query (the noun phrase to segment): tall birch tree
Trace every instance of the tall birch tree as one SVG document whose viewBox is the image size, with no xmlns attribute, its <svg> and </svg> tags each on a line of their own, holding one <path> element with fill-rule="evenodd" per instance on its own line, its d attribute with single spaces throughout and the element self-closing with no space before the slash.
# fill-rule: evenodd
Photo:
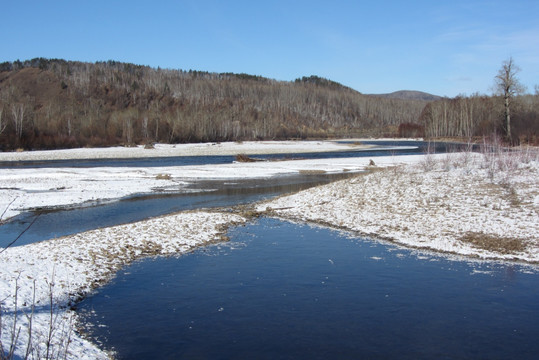
<svg viewBox="0 0 539 360">
<path fill-rule="evenodd" d="M 504 124 L 507 140 L 512 142 L 511 125 L 511 113 L 512 101 L 515 96 L 524 92 L 525 89 L 516 76 L 520 69 L 514 62 L 513 58 L 511 57 L 502 63 L 502 66 L 495 77 L 495 90 L 497 94 L 503 96 L 504 102 Z"/>
</svg>

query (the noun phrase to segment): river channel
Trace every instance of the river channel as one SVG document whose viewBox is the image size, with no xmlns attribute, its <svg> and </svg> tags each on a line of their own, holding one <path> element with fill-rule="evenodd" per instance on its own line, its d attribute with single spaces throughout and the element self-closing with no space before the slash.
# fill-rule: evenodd
<svg viewBox="0 0 539 360">
<path fill-rule="evenodd" d="M 229 229 L 230 242 L 202 248 L 181 257 L 144 259 L 122 269 L 114 279 L 78 304 L 77 309 L 87 334 L 105 349 L 113 350 L 118 359 L 354 359 L 358 358 L 535 359 L 539 353 L 539 275 L 534 267 L 504 262 L 479 262 L 404 249 L 391 244 L 317 227 L 268 218 L 262 218 L 246 225 Z M 96 228 L 134 221 L 187 209 L 231 206 L 255 201 L 331 181 L 336 179 L 326 176 L 291 177 L 259 181 L 211 182 L 193 184 L 195 193 L 140 195 L 117 201 L 70 209 L 58 209 L 42 214 L 17 245 Z M 0 238 L 9 238 L 27 224 L 34 215 L 28 212 L 0 227 Z M 402 154 L 423 152 L 426 144 L 417 142 L 417 148 L 403 149 Z M 368 156 L 387 155 L 387 151 L 337 155 L 340 156 Z M 70 165 L 46 163 L 22 165 L 33 167 Z M 443 152 L 445 148 L 438 144 L 435 152 Z M 392 147 L 399 143 L 383 143 Z M 175 163 L 182 160 L 166 159 Z M 90 164 L 71 166 L 96 166 Z"/>
<path fill-rule="evenodd" d="M 495 262 L 474 262 L 414 251 L 326 229 L 265 218 L 245 226 L 232 229 L 229 234 L 232 242 L 204 248 L 179 258 L 159 258 L 140 261 L 123 269 L 113 281 L 79 304 L 78 313 L 86 322 L 88 333 L 105 348 L 115 351 L 118 359 L 481 359 L 535 359 L 539 351 L 539 275 L 525 266 Z"/>
<path fill-rule="evenodd" d="M 0 226 L 0 247 L 4 247 L 23 232 L 39 212 L 39 217 L 13 246 L 18 246 L 102 227 L 132 222 L 184 210 L 230 206 L 252 202 L 326 183 L 351 176 L 353 174 L 322 174 L 273 177 L 269 179 L 256 180 L 250 179 L 229 181 L 207 180 L 195 182 L 186 187 L 185 191 L 163 194 L 140 194 L 113 201 L 98 201 L 91 203 L 52 209 L 42 209 L 38 211 L 23 213 Z M 119 159 L 91 159 L 0 162 L 0 168 L 34 168 L 37 172 L 41 168 L 98 167 L 159 167 L 218 164 L 233 163 L 235 156 L 174 156 L 174 157 Z M 429 144 L 417 141 L 375 141 L 364 143 L 373 145 L 377 148 L 359 151 L 349 151 L 291 154 L 276 154 L 258 155 L 252 156 L 264 160 L 289 159 L 293 158 L 312 159 L 386 156 L 390 154 L 397 156 L 424 153 L 429 146 L 437 153 L 448 152 L 455 145 L 444 143 Z"/>
</svg>

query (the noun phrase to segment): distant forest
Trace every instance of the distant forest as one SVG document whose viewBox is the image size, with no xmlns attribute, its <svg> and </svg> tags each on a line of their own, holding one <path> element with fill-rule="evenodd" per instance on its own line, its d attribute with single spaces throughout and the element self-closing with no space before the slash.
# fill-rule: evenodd
<svg viewBox="0 0 539 360">
<path fill-rule="evenodd" d="M 254 75 L 163 69 L 112 61 L 89 63 L 52 59 L 37 58 L 31 60 L 0 63 L 0 150 L 31 149 L 50 149 L 75 147 L 150 144 L 155 142 L 176 143 L 257 140 L 359 137 L 459 137 L 468 138 L 503 133 L 503 104 L 499 98 L 480 95 L 452 98 L 424 97 L 425 93 L 403 92 L 397 96 L 365 95 L 331 80 L 315 76 L 304 77 L 291 81 L 278 81 Z M 514 132 L 522 140 L 537 144 L 539 127 L 539 94 L 518 96 L 513 116 Z"/>
</svg>

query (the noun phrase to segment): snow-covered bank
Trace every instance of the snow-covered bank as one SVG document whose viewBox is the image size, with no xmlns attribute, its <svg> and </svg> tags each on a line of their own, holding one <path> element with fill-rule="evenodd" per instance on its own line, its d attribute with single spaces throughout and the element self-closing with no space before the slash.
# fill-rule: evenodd
<svg viewBox="0 0 539 360">
<path fill-rule="evenodd" d="M 357 172 L 364 170 L 369 164 L 369 158 L 352 158 L 278 161 L 222 164 L 218 165 L 202 165 L 167 167 L 106 167 L 84 168 L 24 168 L 4 169 L 0 170 L 0 213 L 6 210 L 2 220 L 6 220 L 28 209 L 74 205 L 89 202 L 108 199 L 118 199 L 129 195 L 165 191 L 184 191 L 186 184 L 202 179 L 221 179 L 270 178 L 274 176 L 320 173 Z M 393 164 L 397 161 L 406 162 L 412 158 L 388 157 L 376 159 L 377 164 Z M 92 149 L 86 149 L 89 153 Z"/>
<path fill-rule="evenodd" d="M 254 154 L 327 152 L 338 151 L 363 150 L 371 148 L 371 145 L 363 145 L 359 142 L 342 143 L 333 141 L 248 141 L 244 142 L 202 143 L 172 145 L 166 144 L 157 144 L 152 148 L 146 148 L 142 145 L 131 147 L 85 148 L 58 150 L 9 152 L 0 152 L 0 161 L 28 161 L 51 160 L 84 159 L 138 158 L 153 157 L 192 156 Z"/>
<path fill-rule="evenodd" d="M 328 159 L 151 168 L 107 168 L 1 169 L 0 174 L 0 214 L 4 219 L 28 208 L 77 204 L 92 200 L 115 199 L 132 194 L 156 191 L 182 191 L 186 183 L 204 179 L 270 178 L 289 174 L 327 172 L 357 172 L 368 168 L 381 170 L 351 179 L 308 190 L 259 205 L 258 210 L 284 217 L 317 222 L 362 233 L 375 238 L 386 238 L 405 245 L 480 257 L 539 262 L 539 163 L 536 158 L 518 162 L 509 160 L 504 166 L 502 159 L 477 154 L 454 154 L 375 157 L 373 166 L 369 158 Z M 59 350 L 61 341 L 70 339 L 68 358 L 106 359 L 106 354 L 74 332 L 73 313 L 65 308 L 68 304 L 112 276 L 121 266 L 143 256 L 180 254 L 194 247 L 220 238 L 222 227 L 235 222 L 245 222 L 244 218 L 230 214 L 202 212 L 186 212 L 135 223 L 90 231 L 45 242 L 8 249 L 0 254 L 0 301 L 3 307 L 2 342 L 8 347 L 14 319 L 15 297 L 20 311 L 16 328 L 21 328 L 17 347 L 19 356 L 24 354 L 31 317 L 32 332 L 36 337 L 32 344 L 43 353 L 50 328 L 49 296 L 52 289 L 53 303 L 62 306 L 54 311 L 54 350 Z M 30 316 L 32 303 L 36 304 L 36 311 Z M 83 149 L 90 154 L 95 149 Z"/>
<path fill-rule="evenodd" d="M 389 239 L 403 245 L 484 258 L 539 262 L 539 162 L 537 158 L 519 161 L 506 154 L 507 159 L 470 153 L 442 155 L 425 155 L 415 165 L 400 166 L 311 189 L 262 204 L 257 209 L 283 217 L 321 223 L 358 232 L 370 237 Z"/>
<path fill-rule="evenodd" d="M 51 358 L 64 358 L 64 353 L 67 349 L 66 359 L 104 359 L 109 357 L 93 344 L 83 339 L 75 330 L 76 322 L 75 313 L 67 308 L 70 303 L 91 291 L 94 287 L 108 280 L 121 267 L 137 259 L 145 256 L 182 254 L 198 246 L 221 239 L 224 227 L 246 221 L 242 217 L 232 214 L 201 212 L 187 212 L 124 225 L 100 229 L 48 241 L 7 249 L 0 254 L 0 301 L 2 305 L 1 340 L 6 351 L 12 342 L 13 324 L 16 318 L 15 329 L 21 329 L 17 340 L 16 355 L 24 357 L 28 343 L 28 333 L 31 328 L 32 337 L 30 358 L 37 359 L 44 356 L 49 335 L 52 330 L 51 351 L 58 355 Z M 51 295 L 54 308 L 52 320 L 50 311 Z M 32 303 L 35 307 L 32 315 Z M 14 315 L 17 308 L 18 316 Z"/>
</svg>

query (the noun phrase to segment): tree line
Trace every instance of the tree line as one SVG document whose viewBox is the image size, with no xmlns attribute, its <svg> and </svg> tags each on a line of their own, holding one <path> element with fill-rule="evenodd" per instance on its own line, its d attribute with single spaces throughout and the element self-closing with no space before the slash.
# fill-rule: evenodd
<svg viewBox="0 0 539 360">
<path fill-rule="evenodd" d="M 539 141 L 538 137 L 539 129 L 539 87 L 535 85 L 535 95 L 524 94 L 525 89 L 518 79 L 517 74 L 520 70 L 511 57 L 503 62 L 499 71 L 494 77 L 494 97 L 476 94 L 469 96 L 459 96 L 451 99 L 445 98 L 430 103 L 426 105 L 418 121 L 424 125 L 425 135 L 429 137 L 445 137 L 443 136 L 469 138 L 494 134 L 504 138 L 506 142 L 515 144 L 523 141 L 537 145 Z"/>
<path fill-rule="evenodd" d="M 432 101 L 388 98 L 365 95 L 333 81 L 315 76 L 299 78 L 294 81 L 278 81 L 254 75 L 154 68 L 113 61 L 90 63 L 53 59 L 38 58 L 30 60 L 0 63 L 0 150 L 29 149 L 46 149 L 87 146 L 131 145 L 158 142 L 179 143 L 253 140 L 257 139 L 326 138 L 361 136 L 477 136 L 500 129 L 502 109 L 497 104 L 497 98 L 477 95 Z M 517 99 L 523 106 L 513 114 L 514 133 L 520 135 L 524 130 L 537 135 L 537 94 Z M 532 126 L 523 126 L 530 121 Z"/>
<path fill-rule="evenodd" d="M 497 134 L 501 137 L 507 137 L 507 127 L 505 122 L 504 96 L 490 96 L 475 94 L 470 96 L 460 96 L 453 98 L 444 98 L 427 104 L 421 114 L 419 121 L 424 127 L 425 137 L 459 137 L 467 139 Z M 536 95 L 522 95 L 514 98 L 512 132 L 506 140 L 514 143 L 523 142 L 537 145 L 539 140 L 539 95 L 536 91 Z"/>
</svg>

